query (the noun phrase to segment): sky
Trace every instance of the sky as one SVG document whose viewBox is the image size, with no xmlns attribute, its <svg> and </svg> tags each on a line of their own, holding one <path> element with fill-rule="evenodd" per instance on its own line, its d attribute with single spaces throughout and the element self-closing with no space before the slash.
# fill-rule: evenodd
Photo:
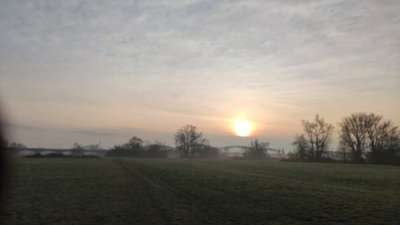
<svg viewBox="0 0 400 225">
<path fill-rule="evenodd" d="M 400 0 L 346 0 L 260 1 L 168 0 L 161 1 L 141 0 L 136 1 L 114 0 L 85 1 L 79 0 L 1 0 L 0 15 L 0 98 L 10 139 L 35 147 L 68 148 L 75 142 L 86 144 L 100 143 L 105 147 L 126 142 L 130 136 L 138 136 L 147 141 L 159 141 L 172 145 L 175 131 L 186 124 L 194 124 L 215 146 L 246 144 L 253 138 L 268 141 L 276 148 L 289 148 L 294 136 L 301 132 L 301 120 L 313 118 L 317 112 L 336 127 L 342 118 L 354 112 L 376 112 L 400 125 Z M 256 127 L 251 137 L 238 137 L 233 134 L 230 121 L 237 116 L 253 121 Z"/>
</svg>

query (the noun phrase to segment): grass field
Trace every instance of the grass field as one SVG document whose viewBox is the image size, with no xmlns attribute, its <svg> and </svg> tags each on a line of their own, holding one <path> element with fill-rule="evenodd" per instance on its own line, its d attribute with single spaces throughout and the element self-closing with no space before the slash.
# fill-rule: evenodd
<svg viewBox="0 0 400 225">
<path fill-rule="evenodd" d="M 400 167 L 364 165 L 324 164 L 310 163 L 295 163 L 272 161 L 224 161 L 152 160 L 90 159 L 18 159 L 16 164 L 9 196 L 9 204 L 3 217 L 7 224 L 91 224 L 95 225 L 108 224 L 219 224 L 244 224 L 248 225 L 265 224 L 319 224 L 348 224 L 371 225 L 375 224 L 396 225 L 400 224 Z"/>
</svg>

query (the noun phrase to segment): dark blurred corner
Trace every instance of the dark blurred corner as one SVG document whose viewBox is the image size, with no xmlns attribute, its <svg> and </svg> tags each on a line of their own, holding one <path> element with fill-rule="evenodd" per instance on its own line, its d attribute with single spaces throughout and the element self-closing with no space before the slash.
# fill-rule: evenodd
<svg viewBox="0 0 400 225">
<path fill-rule="evenodd" d="M 6 186 L 7 180 L 8 166 L 8 162 L 6 153 L 6 149 L 5 130 L 5 123 L 3 115 L 1 105 L 0 107 L 0 203 L 1 211 L 3 210 L 5 197 L 4 194 Z"/>
</svg>

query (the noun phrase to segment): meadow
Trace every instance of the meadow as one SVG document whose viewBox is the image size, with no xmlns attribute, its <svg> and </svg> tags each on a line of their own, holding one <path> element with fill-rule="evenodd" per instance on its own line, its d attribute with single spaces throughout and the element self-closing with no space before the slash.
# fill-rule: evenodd
<svg viewBox="0 0 400 225">
<path fill-rule="evenodd" d="M 284 162 L 270 160 L 260 161 L 232 160 L 228 161 L 214 160 L 175 160 L 95 159 L 16 159 L 7 197 L 9 203 L 1 217 L 5 224 L 57 224 L 61 225 L 86 224 L 100 225 L 105 224 L 219 224 L 245 224 L 249 225 L 264 224 L 292 224 L 318 224 L 396 225 L 400 224 L 400 167 L 368 165 L 304 163 Z"/>
</svg>

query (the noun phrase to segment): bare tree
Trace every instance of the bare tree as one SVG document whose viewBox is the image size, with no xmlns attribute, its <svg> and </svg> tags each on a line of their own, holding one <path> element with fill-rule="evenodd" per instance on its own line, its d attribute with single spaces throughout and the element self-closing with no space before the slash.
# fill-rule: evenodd
<svg viewBox="0 0 400 225">
<path fill-rule="evenodd" d="M 192 157 L 197 147 L 200 146 L 204 145 L 208 143 L 207 139 L 204 138 L 202 133 L 197 131 L 196 127 L 192 125 L 187 125 L 179 129 L 175 135 L 175 141 L 177 149 L 180 153 L 182 157 L 187 158 L 188 158 Z"/>
<path fill-rule="evenodd" d="M 143 140 L 141 138 L 134 136 L 127 142 L 129 143 L 125 144 L 128 149 L 142 149 L 143 145 Z"/>
<path fill-rule="evenodd" d="M 317 161 L 321 160 L 329 145 L 330 138 L 332 134 L 334 127 L 318 115 L 316 115 L 314 121 L 303 121 L 303 125 L 304 131 L 303 137 L 307 140 L 308 146 L 308 155 L 311 160 L 317 160 Z"/>
<path fill-rule="evenodd" d="M 342 145 L 342 140 L 340 140 L 339 143 L 338 150 L 341 155 L 342 160 L 343 162 L 347 162 L 352 158 L 350 157 L 349 156 L 349 152 L 351 155 L 350 149 L 343 144 Z"/>
<path fill-rule="evenodd" d="M 395 158 L 400 144 L 398 127 L 397 127 L 390 121 L 384 121 L 382 116 L 371 113 L 355 113 L 343 119 L 343 120 L 340 124 L 341 128 L 340 141 L 341 148 L 342 148 L 351 152 L 352 161 L 358 163 L 363 161 L 368 158 L 372 163 L 382 163 L 390 161 Z"/>
<path fill-rule="evenodd" d="M 71 151 L 72 156 L 82 156 L 84 154 L 84 150 L 83 146 L 78 143 L 74 143 L 72 148 Z"/>
<path fill-rule="evenodd" d="M 367 143 L 367 137 L 366 133 L 367 127 L 367 114 L 358 113 L 356 114 L 352 114 L 351 116 L 344 118 L 340 124 L 341 129 L 340 138 L 340 144 L 343 151 L 347 151 L 351 153 L 351 158 L 353 162 L 359 163 L 363 161 L 363 156 L 366 150 L 365 150 Z"/>
<path fill-rule="evenodd" d="M 398 127 L 394 126 L 394 124 L 390 121 L 383 121 L 379 124 L 374 126 L 368 134 L 369 139 L 370 143 L 370 150 L 369 159 L 374 163 L 389 163 L 396 157 L 396 153 L 400 147 L 400 137 Z"/>
<path fill-rule="evenodd" d="M 296 150 L 294 157 L 301 160 L 307 160 L 309 157 L 308 152 L 309 154 L 310 146 L 303 133 L 302 135 L 298 135 L 295 137 L 295 141 L 292 144 L 295 146 Z"/>
</svg>

